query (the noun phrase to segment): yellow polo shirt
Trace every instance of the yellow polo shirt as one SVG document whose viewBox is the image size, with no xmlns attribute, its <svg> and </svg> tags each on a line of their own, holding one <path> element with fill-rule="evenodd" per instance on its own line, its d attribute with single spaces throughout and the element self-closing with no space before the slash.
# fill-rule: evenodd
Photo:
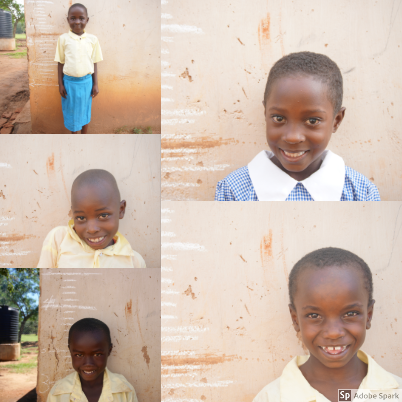
<svg viewBox="0 0 402 402">
<path fill-rule="evenodd" d="M 96 63 L 103 60 L 101 49 L 97 37 L 91 34 L 84 32 L 80 37 L 71 31 L 62 35 L 58 39 L 56 53 L 54 61 L 64 64 L 63 69 L 63 74 L 74 77 L 83 77 L 94 72 L 94 63 Z"/>
<path fill-rule="evenodd" d="M 285 367 L 280 377 L 266 386 L 254 399 L 252 402 L 330 402 L 327 398 L 311 386 L 300 371 L 299 367 L 307 361 L 310 356 L 297 356 L 290 361 Z M 360 360 L 368 364 L 368 371 L 366 376 L 362 381 L 359 388 L 360 390 L 390 391 L 402 388 L 402 378 L 388 372 L 380 366 L 368 355 L 360 350 L 357 355 Z"/>
<path fill-rule="evenodd" d="M 114 238 L 115 244 L 104 249 L 96 250 L 92 249 L 88 244 L 81 240 L 73 228 L 74 224 L 73 220 L 70 220 L 68 226 L 63 226 L 57 227 L 51 230 L 44 241 L 39 262 L 37 268 L 146 268 L 145 262 L 141 255 L 132 249 L 131 245 L 121 233 L 117 232 Z"/>
<path fill-rule="evenodd" d="M 133 387 L 126 379 L 123 375 L 111 373 L 106 367 L 103 382 L 103 387 L 99 402 L 138 402 L 137 396 Z M 47 398 L 47 402 L 89 402 L 82 390 L 79 376 L 77 372 L 75 372 L 56 382 L 50 391 Z"/>
</svg>

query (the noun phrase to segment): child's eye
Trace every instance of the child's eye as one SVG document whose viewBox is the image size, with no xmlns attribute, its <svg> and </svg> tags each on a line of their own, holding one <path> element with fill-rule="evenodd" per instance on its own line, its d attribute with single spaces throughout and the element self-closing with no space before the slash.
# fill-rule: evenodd
<svg viewBox="0 0 402 402">
<path fill-rule="evenodd" d="M 81 357 L 83 355 L 81 354 L 75 354 L 76 357 Z"/>
<path fill-rule="evenodd" d="M 316 319 L 320 317 L 318 314 L 314 313 L 311 313 L 306 316 L 309 318 Z"/>
<path fill-rule="evenodd" d="M 353 317 L 358 315 L 359 313 L 356 311 L 352 311 L 348 312 L 344 315 L 347 317 Z"/>
<path fill-rule="evenodd" d="M 284 122 L 284 118 L 283 116 L 275 115 L 273 117 L 272 115 L 272 119 L 274 120 L 274 122 L 280 123 Z"/>
<path fill-rule="evenodd" d="M 111 214 L 103 213 L 105 214 L 102 214 L 99 216 L 105 219 L 109 217 L 110 215 Z"/>
<path fill-rule="evenodd" d="M 81 222 L 83 222 L 85 219 L 86 218 L 82 216 L 78 216 L 74 219 L 76 219 Z"/>
<path fill-rule="evenodd" d="M 320 121 L 319 119 L 315 118 L 309 118 L 307 121 L 309 125 L 318 125 Z"/>
</svg>

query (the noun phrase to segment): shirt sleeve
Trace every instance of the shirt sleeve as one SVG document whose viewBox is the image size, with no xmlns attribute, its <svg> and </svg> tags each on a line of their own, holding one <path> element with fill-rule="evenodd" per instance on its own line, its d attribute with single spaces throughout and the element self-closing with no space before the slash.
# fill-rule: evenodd
<svg viewBox="0 0 402 402">
<path fill-rule="evenodd" d="M 377 188 L 374 184 L 370 182 L 370 184 L 367 190 L 367 201 L 381 201 L 379 192 Z"/>
<path fill-rule="evenodd" d="M 137 252 L 133 250 L 134 252 L 134 256 L 132 256 L 132 261 L 134 269 L 135 268 L 146 268 L 146 265 L 145 261 L 141 255 Z"/>
<path fill-rule="evenodd" d="M 57 263 L 60 245 L 65 236 L 66 228 L 62 227 L 57 227 L 51 230 L 45 239 L 43 245 L 41 253 L 39 262 L 37 268 L 58 268 Z"/>
<path fill-rule="evenodd" d="M 56 50 L 56 53 L 54 61 L 59 62 L 62 64 L 65 64 L 64 42 L 64 39 L 63 41 L 61 35 L 58 39 Z"/>
<path fill-rule="evenodd" d="M 128 396 L 128 398 L 127 402 L 138 402 L 138 400 L 135 392 L 134 389 Z"/>
<path fill-rule="evenodd" d="M 235 198 L 233 193 L 230 188 L 225 179 L 218 182 L 215 193 L 215 201 L 235 201 Z"/>
<path fill-rule="evenodd" d="M 93 52 L 91 57 L 93 62 L 94 64 L 103 60 L 103 58 L 100 46 L 99 41 L 100 40 L 96 39 L 96 42 L 93 47 Z"/>
</svg>

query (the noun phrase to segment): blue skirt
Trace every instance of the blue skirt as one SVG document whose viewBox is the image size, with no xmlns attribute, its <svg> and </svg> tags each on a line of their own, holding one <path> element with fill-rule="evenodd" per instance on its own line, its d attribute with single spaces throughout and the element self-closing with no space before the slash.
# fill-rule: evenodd
<svg viewBox="0 0 402 402">
<path fill-rule="evenodd" d="M 93 81 L 92 80 L 92 75 L 89 74 L 83 77 L 73 77 L 65 75 L 64 74 L 63 81 L 67 94 L 66 99 L 62 97 L 61 99 L 62 103 L 62 108 L 64 120 L 64 124 L 67 129 L 73 132 L 80 131 L 82 127 L 90 122 L 91 118 L 92 94 Z"/>
</svg>

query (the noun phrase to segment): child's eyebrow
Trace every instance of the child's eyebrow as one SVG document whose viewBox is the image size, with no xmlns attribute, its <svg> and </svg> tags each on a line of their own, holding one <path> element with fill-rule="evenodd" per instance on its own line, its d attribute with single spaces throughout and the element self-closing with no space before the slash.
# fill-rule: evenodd
<svg viewBox="0 0 402 402">
<path fill-rule="evenodd" d="M 325 113 L 326 115 L 326 111 L 321 109 L 311 109 L 313 110 L 308 110 L 302 111 L 305 113 Z M 269 110 L 275 110 L 281 112 L 286 112 L 287 110 L 288 109 L 284 109 L 274 106 L 273 106 L 268 109 Z"/>
<path fill-rule="evenodd" d="M 301 309 L 304 310 L 309 309 L 319 311 L 320 309 L 319 307 L 313 306 L 307 305 L 309 306 L 305 306 Z"/>
<path fill-rule="evenodd" d="M 95 212 L 102 210 L 108 210 L 111 208 L 107 207 L 101 207 L 103 208 L 96 209 Z"/>
</svg>

